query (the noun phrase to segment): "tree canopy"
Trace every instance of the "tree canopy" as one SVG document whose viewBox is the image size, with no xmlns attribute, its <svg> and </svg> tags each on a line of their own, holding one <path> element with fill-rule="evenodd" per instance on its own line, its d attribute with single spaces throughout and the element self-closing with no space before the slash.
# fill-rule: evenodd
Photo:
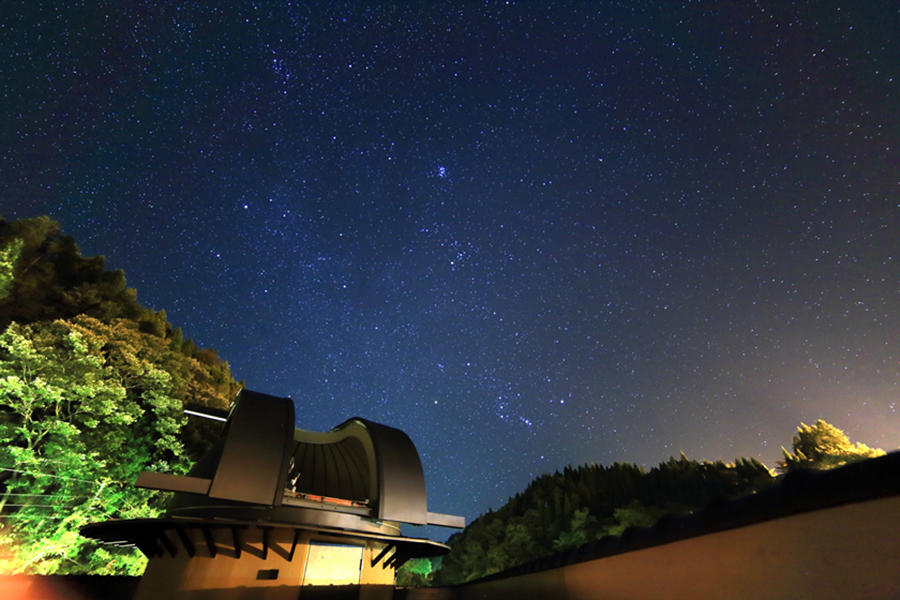
<svg viewBox="0 0 900 600">
<path fill-rule="evenodd" d="M 797 434 L 793 438 L 792 453 L 782 448 L 784 459 L 779 465 L 782 471 L 787 472 L 802 468 L 829 469 L 841 466 L 848 463 L 884 455 L 884 450 L 871 448 L 861 443 L 851 443 L 845 432 L 819 419 L 814 425 L 800 424 Z"/>
<path fill-rule="evenodd" d="M 121 271 L 105 271 L 103 257 L 83 258 L 71 237 L 61 235 L 58 224 L 45 217 L 9 223 L 0 220 L 0 441 L 0 572 L 140 574 L 146 561 L 137 551 L 101 548 L 77 534 L 83 524 L 115 518 L 153 517 L 164 510 L 166 495 L 132 486 L 141 469 L 181 474 L 207 449 L 218 432 L 210 423 L 187 423 L 182 410 L 186 402 L 226 409 L 241 386 L 213 350 L 200 350 L 166 320 L 165 314 L 141 306 Z"/>
<path fill-rule="evenodd" d="M 620 535 L 625 529 L 635 526 L 650 526 L 667 513 L 683 514 L 701 508 L 718 496 L 733 497 L 753 492 L 771 484 L 774 479 L 773 473 L 756 459 L 740 459 L 733 463 L 690 460 L 682 454 L 648 471 L 636 464 L 618 463 L 608 466 L 589 464 L 538 477 L 521 493 L 512 498 L 500 509 L 480 516 L 463 531 L 450 538 L 451 553 L 444 558 L 440 569 L 434 574 L 434 582 L 439 585 L 457 584 L 476 579 L 555 552 L 579 546 L 607 535 Z"/>
<path fill-rule="evenodd" d="M 777 475 L 755 458 L 741 458 L 732 463 L 690 460 L 683 454 L 648 471 L 637 465 L 622 463 L 605 466 L 590 464 L 538 477 L 521 493 L 512 498 L 501 508 L 482 515 L 448 542 L 452 549 L 432 578 L 436 585 L 453 585 L 476 579 L 552 553 L 579 546 L 608 535 L 622 535 L 629 527 L 649 527 L 668 514 L 684 514 L 700 510 L 716 497 L 732 498 L 758 491 L 774 483 Z M 783 472 L 799 468 L 829 469 L 853 461 L 883 455 L 883 451 L 850 442 L 841 430 L 820 420 L 813 426 L 801 425 L 793 439 L 793 453 L 784 451 L 785 461 L 780 464 Z"/>
</svg>

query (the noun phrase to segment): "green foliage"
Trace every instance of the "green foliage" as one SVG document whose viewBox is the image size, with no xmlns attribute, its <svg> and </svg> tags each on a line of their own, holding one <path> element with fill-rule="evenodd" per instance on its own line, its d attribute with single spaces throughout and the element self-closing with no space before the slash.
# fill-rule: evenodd
<svg viewBox="0 0 900 600">
<path fill-rule="evenodd" d="M 434 568 L 432 561 L 428 558 L 414 558 L 406 562 L 397 570 L 395 583 L 399 587 L 426 587 L 430 585 Z"/>
<path fill-rule="evenodd" d="M 98 547 L 78 534 L 81 525 L 113 518 L 154 517 L 164 508 L 166 497 L 158 492 L 138 489 L 131 485 L 143 469 L 180 474 L 208 448 L 216 432 L 206 423 L 186 425 L 183 409 L 185 402 L 226 409 L 240 387 L 214 351 L 187 347 L 181 333 L 167 322 L 165 314 L 141 307 L 120 272 L 103 271 L 103 258 L 82 258 L 71 238 L 59 235 L 59 225 L 44 217 L 15 223 L 0 222 L 0 500 L 0 573 L 22 572 L 49 573 L 140 574 L 146 561 L 137 551 Z"/>
<path fill-rule="evenodd" d="M 14 274 L 14 268 L 20 254 L 24 242 L 20 239 L 13 239 L 4 247 L 0 248 L 0 302 L 12 293 Z"/>
<path fill-rule="evenodd" d="M 61 235 L 59 225 L 46 216 L 13 222 L 0 221 L 0 250 L 8 261 L 12 261 L 12 281 L 7 283 L 9 291 L 0 301 L 0 328 L 4 328 L 12 322 L 25 323 L 70 318 L 83 313 L 106 321 L 118 317 L 139 321 L 148 310 L 137 303 L 135 290 L 127 288 L 123 271 L 106 271 L 104 257 L 83 258 L 71 236 Z"/>
<path fill-rule="evenodd" d="M 608 467 L 591 464 L 538 477 L 521 493 L 512 498 L 496 512 L 490 510 L 470 524 L 464 531 L 450 538 L 451 551 L 433 577 L 435 585 L 453 585 L 473 580 L 552 553 L 579 546 L 608 535 L 621 536 L 629 527 L 650 527 L 666 514 L 686 514 L 702 508 L 717 497 L 733 498 L 763 489 L 775 482 L 775 474 L 755 458 L 740 458 L 731 464 L 691 460 L 681 453 L 649 471 L 632 464 L 616 463 Z M 884 451 L 852 443 L 842 431 L 822 421 L 811 426 L 802 423 L 793 439 L 793 453 L 784 451 L 783 472 L 799 468 L 833 468 L 849 462 L 883 455 Z"/>
<path fill-rule="evenodd" d="M 103 352 L 113 340 L 97 321 L 84 316 L 81 324 L 60 321 L 23 326 L 13 323 L 0 336 L 0 406 L 4 411 L 0 463 L 5 466 L 1 506 L 14 509 L 4 521 L 2 541 L 13 549 L 13 557 L 0 566 L 1 571 L 68 572 L 104 572 L 110 567 L 96 564 L 90 552 L 93 544 L 77 535 L 77 528 L 92 521 L 138 516 L 156 516 L 161 506 L 153 494 L 122 484 L 134 480 L 142 467 L 182 474 L 188 466 L 177 434 L 184 419 L 181 403 L 172 396 L 173 381 L 170 375 L 128 348 L 106 357 Z"/>
<path fill-rule="evenodd" d="M 787 472 L 802 468 L 829 469 L 841 466 L 848 463 L 884 455 L 884 450 L 871 448 L 861 443 L 852 443 L 843 431 L 819 419 L 813 426 L 802 424 L 798 427 L 798 433 L 793 438 L 792 453 L 782 448 L 785 460 L 779 464 L 780 471 Z"/>
<path fill-rule="evenodd" d="M 613 515 L 617 524 L 608 527 L 605 531 L 605 535 L 619 536 L 623 534 L 626 530 L 632 527 L 649 527 L 653 525 L 662 517 L 668 514 L 678 512 L 691 512 L 690 510 L 676 511 L 672 511 L 656 506 L 645 506 L 639 500 L 635 500 L 625 506 L 615 509 Z"/>
<path fill-rule="evenodd" d="M 551 544 L 554 551 L 561 551 L 588 543 L 589 540 L 594 539 L 599 528 L 599 524 L 596 518 L 590 515 L 588 508 L 585 508 L 574 511 L 568 530 L 561 533 L 559 537 Z"/>
<path fill-rule="evenodd" d="M 608 467 L 591 464 L 537 477 L 524 492 L 512 498 L 498 511 L 488 511 L 448 541 L 451 551 L 433 577 L 435 585 L 451 585 L 473 580 L 555 552 L 579 546 L 607 535 L 619 535 L 631 526 L 650 526 L 665 514 L 690 512 L 701 508 L 718 496 L 733 497 L 753 492 L 771 484 L 775 476 L 757 459 L 740 459 L 733 464 L 690 460 L 682 454 L 679 459 L 673 458 L 649 471 L 632 464 L 616 463 Z"/>
</svg>

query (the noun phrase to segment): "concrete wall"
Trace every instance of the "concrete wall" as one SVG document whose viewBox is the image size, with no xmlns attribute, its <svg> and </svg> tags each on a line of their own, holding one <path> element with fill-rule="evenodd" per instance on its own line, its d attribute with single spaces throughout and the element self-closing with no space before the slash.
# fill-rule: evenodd
<svg viewBox="0 0 900 600">
<path fill-rule="evenodd" d="M 357 544 L 364 547 L 359 585 L 320 587 L 302 586 L 310 541 L 340 544 L 355 544 L 348 539 L 307 532 L 301 534 L 293 558 L 289 560 L 294 533 L 292 529 L 270 529 L 267 557 L 263 559 L 263 531 L 256 527 L 240 530 L 241 558 L 237 558 L 231 530 L 226 528 L 212 529 L 218 555 L 212 558 L 200 529 L 186 530 L 196 554 L 191 558 L 174 532 L 167 533 L 177 548 L 175 557 L 168 554 L 151 559 L 135 595 L 135 600 L 204 600 L 208 598 L 227 599 L 291 600 L 314 598 L 348 598 L 368 600 L 390 599 L 393 592 L 394 569 L 383 569 L 381 563 L 373 567 L 370 562 L 386 546 L 379 542 L 359 540 Z"/>
<path fill-rule="evenodd" d="M 518 600 L 524 598 L 562 600 L 706 600 L 756 600 L 760 598 L 794 600 L 895 600 L 900 598 L 900 497 L 890 497 L 806 513 L 627 553 L 512 578 L 453 588 L 454 596 L 461 600 Z"/>
</svg>

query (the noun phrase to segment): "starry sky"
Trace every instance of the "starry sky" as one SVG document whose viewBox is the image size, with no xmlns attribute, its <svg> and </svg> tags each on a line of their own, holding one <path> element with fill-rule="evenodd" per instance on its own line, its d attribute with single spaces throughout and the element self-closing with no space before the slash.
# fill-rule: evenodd
<svg viewBox="0 0 900 600">
<path fill-rule="evenodd" d="M 535 476 L 585 462 L 655 465 L 682 451 L 696 460 L 755 456 L 772 467 L 800 423 L 824 419 L 873 447 L 900 448 L 900 9 L 895 2 L 778 1 L 476 2 L 115 2 L 27 2 L 7 5 L 0 16 L 0 213 L 9 220 L 50 214 L 88 255 L 101 254 L 124 272 L 144 304 L 161 310 L 201 346 L 214 347 L 250 389 L 295 399 L 298 427 L 322 432 L 356 415 L 401 428 L 413 438 L 424 463 L 431 511 L 474 517 L 524 489 Z"/>
</svg>

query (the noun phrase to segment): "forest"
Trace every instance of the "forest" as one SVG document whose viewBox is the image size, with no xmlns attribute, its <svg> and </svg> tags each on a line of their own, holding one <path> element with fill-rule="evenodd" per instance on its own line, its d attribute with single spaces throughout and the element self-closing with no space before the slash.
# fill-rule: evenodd
<svg viewBox="0 0 900 600">
<path fill-rule="evenodd" d="M 182 475 L 209 446 L 215 434 L 205 420 L 186 420 L 182 407 L 188 403 L 226 409 L 241 386 L 213 349 L 200 349 L 167 321 L 165 313 L 141 306 L 121 271 L 106 270 L 104 257 L 83 257 L 72 237 L 61 234 L 59 224 L 46 217 L 11 222 L 0 220 L 0 537 L 0 574 L 16 572 L 74 574 L 141 574 L 147 561 L 137 550 L 102 548 L 77 533 L 82 524 L 116 518 L 155 517 L 163 511 L 168 496 L 131 485 L 143 469 Z"/>
<path fill-rule="evenodd" d="M 673 457 L 649 470 L 634 464 L 618 463 L 608 466 L 589 464 L 537 477 L 523 492 L 511 498 L 499 510 L 487 512 L 449 540 L 450 554 L 438 560 L 420 559 L 407 564 L 398 576 L 398 584 L 417 586 L 461 584 L 557 552 L 582 545 L 605 536 L 618 536 L 630 527 L 649 527 L 665 515 L 681 515 L 700 510 L 716 498 L 734 498 L 757 492 L 775 483 L 780 476 L 795 469 L 830 469 L 851 462 L 883 455 L 884 451 L 851 441 L 840 429 L 821 420 L 812 425 L 801 424 L 793 437 L 790 451 L 783 449 L 783 458 L 773 472 L 755 458 L 740 458 L 732 463 L 691 460 L 683 454 L 677 459 Z"/>
<path fill-rule="evenodd" d="M 242 385 L 213 349 L 200 349 L 167 320 L 165 313 L 142 306 L 121 271 L 106 270 L 104 257 L 83 257 L 73 239 L 61 233 L 59 224 L 46 217 L 11 222 L 0 219 L 0 574 L 26 573 L 51 574 L 141 575 L 147 561 L 137 550 L 100 547 L 79 535 L 79 528 L 89 522 L 159 516 L 169 496 L 131 485 L 143 469 L 182 475 L 209 447 L 219 431 L 206 420 L 187 420 L 182 409 L 189 403 L 226 410 Z M 747 495 L 772 484 L 779 475 L 752 457 L 729 463 L 690 460 L 682 454 L 649 470 L 626 462 L 606 466 L 590 464 L 540 476 L 498 510 L 485 513 L 448 541 L 452 552 L 441 560 L 415 559 L 398 571 L 397 585 L 449 585 L 468 581 L 636 526 L 649 526 L 665 514 L 684 514 L 701 509 L 714 498 Z M 831 468 L 884 453 L 850 441 L 838 428 L 819 420 L 815 425 L 800 425 L 777 470 L 782 473 L 799 468 Z"/>
</svg>

